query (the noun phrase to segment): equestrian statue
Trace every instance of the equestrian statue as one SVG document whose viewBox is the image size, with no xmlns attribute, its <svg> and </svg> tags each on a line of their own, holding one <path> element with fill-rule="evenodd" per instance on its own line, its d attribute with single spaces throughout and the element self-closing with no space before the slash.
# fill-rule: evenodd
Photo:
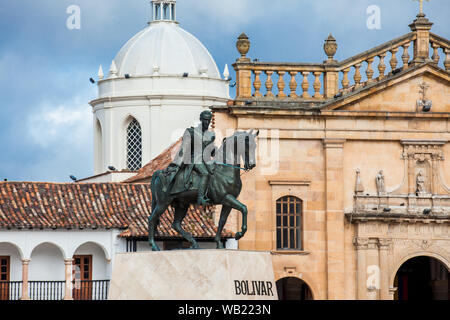
<svg viewBox="0 0 450 320">
<path fill-rule="evenodd" d="M 221 213 L 217 232 L 215 239 L 218 249 L 224 248 L 221 238 L 221 234 L 231 210 L 236 209 L 242 213 L 242 224 L 241 231 L 236 233 L 235 237 L 236 241 L 243 237 L 247 229 L 247 207 L 237 199 L 242 189 L 241 170 L 249 171 L 256 166 L 255 159 L 256 141 L 259 131 L 253 134 L 253 130 L 249 131 L 237 131 L 231 136 L 224 139 L 221 147 L 217 149 L 214 144 L 215 138 L 214 132 L 208 130 L 213 114 L 209 111 L 205 111 L 200 114 L 201 123 L 197 126 L 186 129 L 183 135 L 181 146 L 172 162 L 166 169 L 156 171 L 153 175 L 151 181 L 152 203 L 152 211 L 148 221 L 149 243 L 153 251 L 160 251 L 155 241 L 155 235 L 161 216 L 169 206 L 173 207 L 175 212 L 172 227 L 185 239 L 190 242 L 192 249 L 199 249 L 198 244 L 192 235 L 182 228 L 182 222 L 186 215 L 190 205 L 222 205 Z"/>
</svg>

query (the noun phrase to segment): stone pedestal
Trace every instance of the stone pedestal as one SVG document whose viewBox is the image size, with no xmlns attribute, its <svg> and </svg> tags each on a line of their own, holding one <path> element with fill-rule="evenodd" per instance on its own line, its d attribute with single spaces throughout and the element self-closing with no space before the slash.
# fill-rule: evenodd
<svg viewBox="0 0 450 320">
<path fill-rule="evenodd" d="M 271 257 L 269 252 L 261 252 L 230 250 L 171 250 L 173 251 L 126 253 L 117 254 L 114 262 L 108 298 L 112 300 L 277 300 L 277 294 Z"/>
</svg>

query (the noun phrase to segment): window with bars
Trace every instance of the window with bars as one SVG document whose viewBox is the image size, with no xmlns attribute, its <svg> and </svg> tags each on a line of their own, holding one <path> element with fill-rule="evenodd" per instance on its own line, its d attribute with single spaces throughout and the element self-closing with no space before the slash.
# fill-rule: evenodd
<svg viewBox="0 0 450 320">
<path fill-rule="evenodd" d="M 277 249 L 303 250 L 302 235 L 302 200 L 296 197 L 290 196 L 280 198 L 276 202 L 276 237 Z"/>
<path fill-rule="evenodd" d="M 127 128 L 127 168 L 132 171 L 139 170 L 142 166 L 142 133 L 141 128 L 137 120 L 133 119 Z"/>
</svg>

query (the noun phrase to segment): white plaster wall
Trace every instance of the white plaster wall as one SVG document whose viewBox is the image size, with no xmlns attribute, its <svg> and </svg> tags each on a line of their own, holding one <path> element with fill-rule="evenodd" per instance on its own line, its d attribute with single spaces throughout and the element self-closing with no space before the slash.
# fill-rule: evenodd
<svg viewBox="0 0 450 320">
<path fill-rule="evenodd" d="M 63 253 L 61 251 L 56 245 L 49 243 L 43 243 L 34 249 L 31 255 L 31 259 L 29 267 L 29 281 L 61 281 L 65 280 L 65 266 Z"/>
<path fill-rule="evenodd" d="M 203 98 L 216 98 L 229 99 L 229 91 L 228 82 L 224 80 L 198 76 L 190 74 L 186 79 L 180 75 L 170 76 L 171 75 L 148 76 L 135 76 L 129 79 L 122 77 L 102 80 L 98 82 L 98 94 L 99 98 L 119 97 L 152 96 L 162 96 L 179 95 Z"/>
<path fill-rule="evenodd" d="M 109 275 L 107 271 L 107 267 L 109 263 L 104 253 L 103 249 L 94 243 L 87 243 L 82 245 L 75 251 L 74 255 L 92 255 L 92 280 L 102 280 L 109 279 Z"/>
<path fill-rule="evenodd" d="M 95 243 L 104 250 L 107 259 L 111 259 L 116 250 L 116 246 L 118 245 L 116 238 L 121 231 L 117 230 L 59 230 L 2 230 L 0 233 L 0 242 L 7 242 L 15 244 L 20 250 L 22 253 L 24 259 L 29 259 L 34 248 L 35 248 L 42 243 L 52 243 L 58 247 L 63 254 L 63 258 L 71 258 L 78 247 L 87 242 L 91 242 Z"/>
<path fill-rule="evenodd" d="M 29 269 L 29 281 L 61 281 L 65 279 L 64 273 L 65 269 L 64 259 L 71 258 L 75 255 L 93 254 L 93 280 L 99 280 L 110 279 L 115 253 L 126 252 L 126 239 L 119 238 L 120 230 L 1 230 L 0 235 L 0 255 L 11 256 L 11 281 L 20 281 L 22 277 L 21 259 L 31 259 Z M 137 248 L 139 252 L 151 250 L 147 241 L 137 241 Z M 214 249 L 216 245 L 214 241 L 209 242 L 199 242 L 200 247 L 206 249 Z M 230 239 L 226 242 L 226 249 L 237 249 L 237 241 Z M 157 243 L 162 249 L 162 242 Z"/>
<path fill-rule="evenodd" d="M 200 113 L 212 105 L 225 105 L 229 98 L 228 81 L 198 77 L 187 78 L 175 77 L 151 76 L 128 79 L 121 78 L 104 80 L 99 82 L 99 97 L 104 99 L 95 100 L 90 103 L 94 108 L 94 124 L 98 118 L 102 127 L 102 148 L 96 147 L 97 152 L 94 153 L 95 174 L 102 173 L 109 166 L 113 166 L 120 170 L 126 169 L 126 125 L 130 116 L 135 118 L 139 123 L 142 129 L 143 159 L 143 166 L 149 162 L 182 136 L 185 129 L 198 123 Z M 94 130 L 94 136 L 100 135 L 99 130 Z M 100 137 L 94 137 L 94 141 L 98 143 Z"/>
<path fill-rule="evenodd" d="M 122 106 L 115 103 L 108 107 L 96 107 L 95 115 L 103 124 L 103 146 L 102 150 L 103 154 L 96 153 L 94 162 L 97 163 L 95 175 L 104 172 L 108 166 L 113 166 L 119 170 L 127 169 L 126 157 L 127 153 L 127 127 L 130 122 L 130 119 L 134 118 L 139 122 L 142 132 L 142 165 L 145 165 L 157 156 L 174 142 L 180 138 L 186 128 L 196 125 L 199 121 L 199 114 L 214 103 L 208 104 L 203 101 L 179 101 L 176 103 L 168 105 L 169 101 L 157 99 L 145 102 L 140 100 L 141 105 L 134 105 L 135 101 L 128 104 L 121 102 Z M 95 135 L 99 134 L 98 131 L 93 131 Z M 101 138 L 95 138 L 96 142 Z"/>
<path fill-rule="evenodd" d="M 93 276 L 98 277 L 97 280 L 110 279 L 111 268 L 116 252 L 126 252 L 126 243 L 118 238 L 121 230 L 56 230 L 52 231 L 46 230 L 2 230 L 0 233 L 0 250 L 6 250 L 6 252 L 13 252 L 11 247 L 5 243 L 10 243 L 17 246 L 18 256 L 27 259 L 31 259 L 30 264 L 30 273 L 38 278 L 32 280 L 59 280 L 57 279 L 47 279 L 46 273 L 49 268 L 57 268 L 61 267 L 62 273 L 57 275 L 60 280 L 64 280 L 64 269 L 65 271 L 64 259 L 71 258 L 77 252 L 89 252 L 86 254 L 93 254 L 94 271 Z M 21 280 L 21 265 L 20 258 L 17 258 L 20 264 L 19 268 L 19 280 Z M 40 245 L 46 243 L 41 247 Z"/>
<path fill-rule="evenodd" d="M 16 247 L 12 244 L 2 242 L 4 243 L 0 243 L 0 256 L 9 256 L 10 258 L 10 281 L 21 281 L 22 279 L 22 265 L 20 253 L 17 247 Z"/>
</svg>

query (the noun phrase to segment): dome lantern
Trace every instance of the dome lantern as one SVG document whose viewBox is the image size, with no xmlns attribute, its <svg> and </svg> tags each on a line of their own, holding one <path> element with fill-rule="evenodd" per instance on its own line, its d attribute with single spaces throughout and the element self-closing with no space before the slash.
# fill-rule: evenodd
<svg viewBox="0 0 450 320">
<path fill-rule="evenodd" d="M 152 22 L 158 22 L 162 21 L 169 22 L 176 22 L 176 0 L 151 0 L 152 8 Z"/>
</svg>

